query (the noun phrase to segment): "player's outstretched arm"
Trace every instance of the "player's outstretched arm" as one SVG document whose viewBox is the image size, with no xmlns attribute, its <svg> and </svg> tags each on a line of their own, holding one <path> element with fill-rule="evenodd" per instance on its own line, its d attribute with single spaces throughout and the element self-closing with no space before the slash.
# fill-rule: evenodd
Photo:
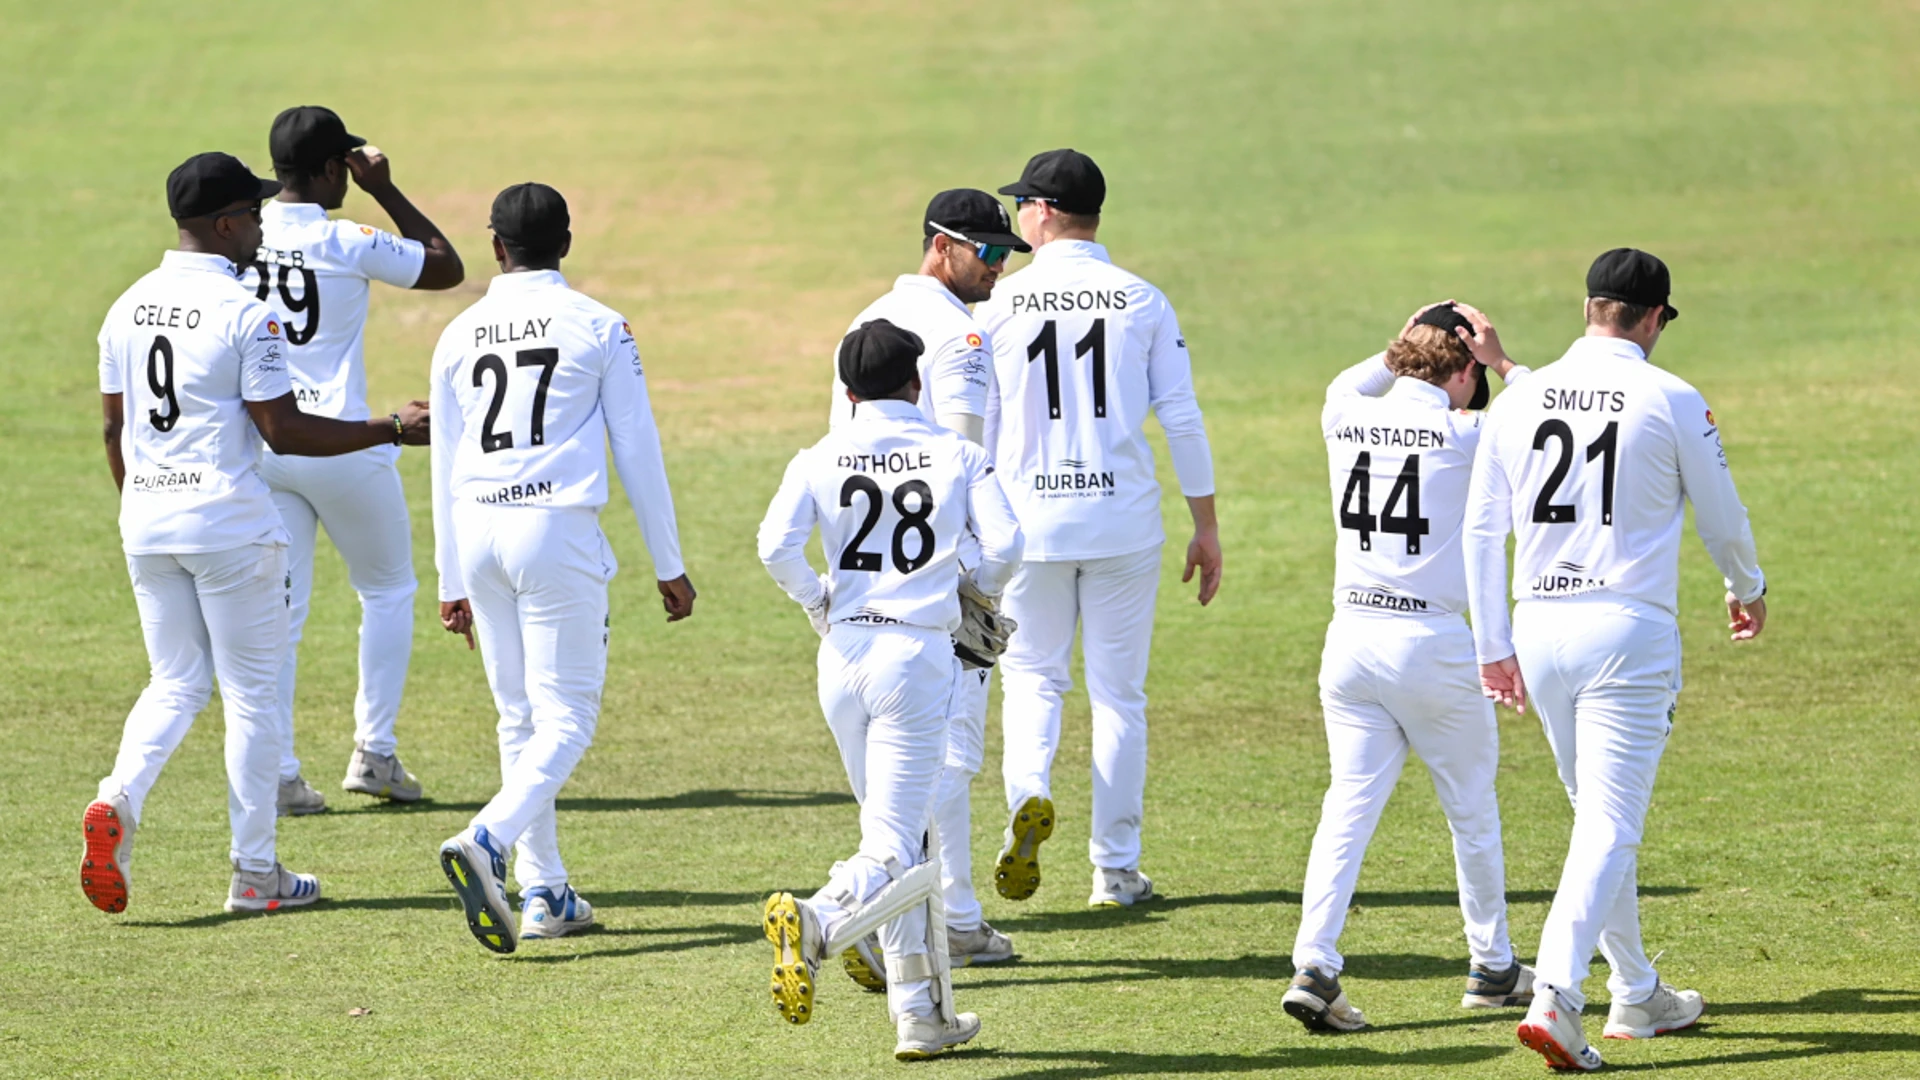
<svg viewBox="0 0 1920 1080">
<path fill-rule="evenodd" d="M 1183 583 L 1191 582 L 1197 569 L 1201 575 L 1197 602 L 1204 606 L 1210 603 L 1219 590 L 1223 573 L 1223 557 L 1212 495 L 1187 498 L 1194 525 L 1194 533 L 1187 550 Z"/>
<path fill-rule="evenodd" d="M 382 207 L 403 237 L 419 242 L 425 247 L 425 258 L 419 275 L 412 288 L 426 290 L 444 290 L 459 285 L 464 278 L 464 267 L 459 255 L 442 231 L 402 193 L 392 181 L 389 161 L 377 147 L 368 145 L 349 152 L 346 161 L 353 180 Z"/>
<path fill-rule="evenodd" d="M 335 456 L 387 444 L 426 445 L 429 440 L 429 412 L 427 402 L 413 401 L 391 416 L 358 421 L 347 421 L 301 412 L 292 392 L 267 401 L 245 401 L 246 407 L 267 445 L 277 454 L 299 456 Z"/>
<path fill-rule="evenodd" d="M 123 489 L 125 472 L 121 443 L 121 437 L 124 425 L 124 396 L 120 393 L 102 394 L 103 418 L 103 434 L 109 469 L 118 490 Z"/>
</svg>

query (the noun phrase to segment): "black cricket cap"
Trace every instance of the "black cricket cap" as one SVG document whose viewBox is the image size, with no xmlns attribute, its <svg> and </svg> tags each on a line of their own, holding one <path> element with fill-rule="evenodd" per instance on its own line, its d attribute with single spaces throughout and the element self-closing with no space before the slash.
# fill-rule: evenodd
<svg viewBox="0 0 1920 1080">
<path fill-rule="evenodd" d="M 328 161 L 366 144 L 367 140 L 349 133 L 340 117 L 330 109 L 319 106 L 300 106 L 284 110 L 275 118 L 270 132 L 269 145 L 273 165 L 278 169 L 310 173 L 319 170 Z"/>
<path fill-rule="evenodd" d="M 281 191 L 281 183 L 256 177 L 245 164 L 231 155 L 219 152 L 207 152 L 189 158 L 170 173 L 167 182 L 167 200 L 170 214 L 177 221 L 207 216 L 237 202 L 261 202 Z"/>
<path fill-rule="evenodd" d="M 503 242 L 521 250 L 539 252 L 556 252 L 570 237 L 570 214 L 564 197 L 552 187 L 534 182 L 526 182 L 503 189 L 492 203 L 489 227 Z"/>
<path fill-rule="evenodd" d="M 841 382 L 855 395 L 864 401 L 884 398 L 897 392 L 914 378 L 918 371 L 918 360 L 924 349 L 923 340 L 916 334 L 900 327 L 885 319 L 875 319 L 861 325 L 843 338 L 838 348 L 837 367 Z"/>
<path fill-rule="evenodd" d="M 1588 297 L 1610 299 L 1645 307 L 1666 306 L 1668 321 L 1678 317 L 1679 312 L 1668 302 L 1671 288 L 1670 273 L 1663 261 L 1649 253 L 1634 248 L 1616 248 L 1598 256 L 1588 271 L 1586 282 Z"/>
<path fill-rule="evenodd" d="M 1470 337 L 1475 332 L 1471 322 L 1451 303 L 1444 303 L 1428 309 L 1415 320 L 1415 325 L 1424 325 L 1439 328 L 1451 335 L 1457 330 L 1464 330 Z M 1467 407 L 1476 410 L 1485 408 L 1490 401 L 1491 393 L 1486 367 L 1475 361 L 1477 385 Z"/>
<path fill-rule="evenodd" d="M 1091 158 L 1072 149 L 1062 149 L 1037 154 L 1028 161 L 1019 181 L 999 188 L 999 194 L 1022 198 L 1046 199 L 1062 211 L 1079 214 L 1100 214 L 1106 193 L 1104 175 Z"/>
<path fill-rule="evenodd" d="M 924 216 L 923 233 L 928 237 L 941 234 L 975 243 L 1010 247 L 1017 252 L 1030 252 L 1033 248 L 1016 233 L 1003 203 L 986 192 L 974 189 L 953 189 L 936 194 L 928 205 Z"/>
</svg>

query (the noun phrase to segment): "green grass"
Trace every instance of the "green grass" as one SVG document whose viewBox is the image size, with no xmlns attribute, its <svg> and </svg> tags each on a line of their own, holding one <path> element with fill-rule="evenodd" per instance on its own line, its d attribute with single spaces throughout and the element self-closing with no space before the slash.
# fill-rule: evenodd
<svg viewBox="0 0 1920 1080">
<path fill-rule="evenodd" d="M 1351 994 L 1380 1025 L 1354 1038 L 1310 1038 L 1278 1008 L 1326 763 L 1313 686 L 1332 560 L 1317 407 L 1325 380 L 1382 343 L 1420 301 L 1454 294 L 1487 308 L 1522 361 L 1550 361 L 1577 331 L 1581 274 L 1596 251 L 1627 242 L 1667 257 L 1685 314 L 1659 353 L 1714 403 L 1773 584 L 1767 636 L 1738 650 L 1722 639 L 1714 573 L 1694 543 L 1682 557 L 1687 686 L 1641 858 L 1646 936 L 1669 978 L 1707 993 L 1708 1023 L 1684 1037 L 1603 1047 L 1616 1066 L 1720 1077 L 1920 1076 L 1920 784 L 1915 350 L 1920 318 L 1920 20 L 1911 3 L 1234 3 L 923 6 L 870 3 L 415 5 L 358 0 L 269 8 L 3 2 L 0 8 L 0 181 L 7 258 L 0 267 L 0 633 L 0 888 L 14 914 L 0 945 L 0 1076 L 891 1076 L 883 1005 L 829 971 L 814 1024 L 784 1030 L 769 1008 L 756 902 L 773 887 L 811 888 L 856 842 L 856 819 L 811 690 L 811 632 L 754 562 L 751 534 L 787 456 L 822 430 L 830 347 L 849 316 L 915 263 L 917 210 L 935 189 L 1006 183 L 1032 151 L 1071 144 L 1098 157 L 1112 185 L 1104 240 L 1181 311 L 1215 448 L 1229 572 L 1220 601 L 1201 611 L 1168 565 L 1151 683 L 1153 740 L 1146 864 L 1170 899 L 1134 913 L 1084 911 L 1087 738 L 1084 698 L 1070 708 L 1046 887 L 1025 906 L 987 897 L 988 919 L 1016 936 L 1021 962 L 957 978 L 986 1032 L 940 1075 L 1074 1078 L 1321 1070 L 1360 1077 L 1537 1075 L 1511 1024 L 1455 1009 L 1465 962 L 1443 820 L 1418 766 L 1382 822 L 1345 940 Z M 630 316 L 646 354 L 701 609 L 691 623 L 662 624 L 631 515 L 605 515 L 619 557 L 613 652 L 600 736 L 562 800 L 563 843 L 605 929 L 496 960 L 469 940 L 432 854 L 498 783 L 490 704 L 478 660 L 434 628 L 424 454 L 405 456 L 423 594 L 402 747 L 434 801 L 394 810 L 334 790 L 349 749 L 355 607 L 336 556 L 323 555 L 304 655 L 299 750 L 336 809 L 281 829 L 287 863 L 322 875 L 329 900 L 284 918 L 223 918 L 226 828 L 217 708 L 188 737 L 147 805 L 129 913 L 103 917 L 74 887 L 77 823 L 146 673 L 97 436 L 93 336 L 109 302 L 172 242 L 160 195 L 166 170 L 193 151 L 223 147 L 264 166 L 266 124 L 282 106 L 329 103 L 393 154 L 396 177 L 466 254 L 473 279 L 451 295 L 376 295 L 368 345 L 376 406 L 418 395 L 437 331 L 483 289 L 486 202 L 505 183 L 539 177 L 568 193 L 577 221 L 573 282 Z M 1536 727 L 1506 717 L 1501 784 L 1517 945 L 1532 952 L 1571 819 Z M 976 787 L 978 859 L 997 841 L 993 768 Z M 382 220 L 358 192 L 346 213 Z"/>
</svg>

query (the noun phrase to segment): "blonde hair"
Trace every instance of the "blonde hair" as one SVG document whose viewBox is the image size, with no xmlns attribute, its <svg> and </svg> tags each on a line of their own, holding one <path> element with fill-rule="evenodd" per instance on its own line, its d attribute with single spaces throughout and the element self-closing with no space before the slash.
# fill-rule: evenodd
<svg viewBox="0 0 1920 1080">
<path fill-rule="evenodd" d="M 1423 324 L 1413 326 L 1401 337 L 1390 343 L 1385 354 L 1386 365 L 1394 375 L 1411 377 L 1442 386 L 1474 361 L 1470 347 L 1451 330 Z"/>
<path fill-rule="evenodd" d="M 1654 308 L 1646 305 L 1638 305 L 1610 298 L 1589 297 L 1587 318 L 1589 325 L 1604 326 L 1621 332 L 1630 331 L 1641 323 Z"/>
</svg>

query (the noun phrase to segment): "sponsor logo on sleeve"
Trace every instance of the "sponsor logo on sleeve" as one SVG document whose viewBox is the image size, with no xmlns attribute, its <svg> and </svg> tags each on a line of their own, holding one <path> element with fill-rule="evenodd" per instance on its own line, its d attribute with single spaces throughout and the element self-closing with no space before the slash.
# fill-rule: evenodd
<svg viewBox="0 0 1920 1080">
<path fill-rule="evenodd" d="M 978 333 L 970 332 L 966 335 L 965 340 L 970 347 L 977 349 L 982 347 L 983 343 L 982 337 Z"/>
<path fill-rule="evenodd" d="M 373 227 L 362 225 L 358 227 L 362 234 L 368 236 L 373 236 L 376 231 Z"/>
<path fill-rule="evenodd" d="M 1705 411 L 1705 418 L 1710 427 L 1717 427 L 1716 421 L 1712 411 L 1710 408 Z"/>
</svg>

